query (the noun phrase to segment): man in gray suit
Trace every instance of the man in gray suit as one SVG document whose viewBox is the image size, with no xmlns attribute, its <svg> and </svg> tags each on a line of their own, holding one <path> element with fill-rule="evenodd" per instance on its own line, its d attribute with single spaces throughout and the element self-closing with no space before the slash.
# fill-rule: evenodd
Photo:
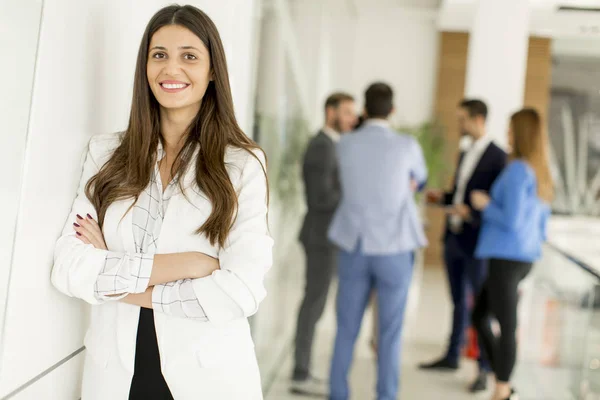
<svg viewBox="0 0 600 400">
<path fill-rule="evenodd" d="M 330 400 L 347 400 L 350 394 L 347 379 L 353 356 L 354 344 L 360 330 L 362 318 L 372 290 L 376 291 L 378 308 L 378 371 L 377 400 L 396 400 L 399 386 L 399 368 L 401 353 L 401 335 L 405 309 L 413 268 L 413 252 L 427 243 L 414 196 L 415 185 L 422 188 L 427 180 L 427 170 L 421 147 L 412 136 L 399 134 L 391 128 L 388 119 L 393 110 L 393 90 L 385 83 L 374 83 L 365 92 L 365 108 L 367 119 L 362 127 L 341 139 L 337 151 L 343 197 L 330 226 L 329 237 L 340 249 L 338 265 L 337 331 L 330 375 Z"/>
<path fill-rule="evenodd" d="M 306 280 L 304 296 L 298 317 L 296 338 L 295 361 L 291 391 L 297 394 L 323 394 L 326 389 L 326 385 L 311 375 L 310 366 L 312 345 L 316 324 L 323 313 L 332 276 L 335 267 L 337 249 L 327 240 L 327 232 L 331 220 L 341 198 L 341 190 L 338 177 L 338 167 L 335 147 L 340 138 L 340 135 L 353 129 L 356 122 L 355 106 L 353 97 L 344 93 L 334 93 L 325 102 L 325 126 L 310 142 L 305 154 L 303 168 L 303 175 L 305 187 L 305 193 L 308 209 L 300 235 L 300 240 L 304 247 L 306 255 Z"/>
</svg>

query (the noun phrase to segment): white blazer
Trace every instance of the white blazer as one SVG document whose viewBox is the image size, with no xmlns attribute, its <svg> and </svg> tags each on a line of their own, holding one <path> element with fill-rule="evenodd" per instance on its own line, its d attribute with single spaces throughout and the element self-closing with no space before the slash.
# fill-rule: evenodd
<svg viewBox="0 0 600 400">
<path fill-rule="evenodd" d="M 213 246 L 204 235 L 198 235 L 194 232 L 208 218 L 212 207 L 207 198 L 194 185 L 195 169 L 191 166 L 184 178 L 184 188 L 187 198 L 179 191 L 172 197 L 163 222 L 157 254 L 193 251 L 202 252 L 219 259 L 220 267 L 211 276 L 194 280 L 194 290 L 210 322 L 203 322 L 155 312 L 155 324 L 163 374 L 175 400 L 219 399 L 226 400 L 262 400 L 261 382 L 247 317 L 255 313 L 266 294 L 263 284 L 264 275 L 271 266 L 273 241 L 269 235 L 266 218 L 267 208 L 266 200 L 267 188 L 261 164 L 245 150 L 230 148 L 224 156 L 230 178 L 239 196 L 238 214 L 225 247 Z M 56 245 L 52 278 L 53 285 L 64 294 L 81 299 L 91 304 L 91 320 L 84 341 L 87 350 L 84 371 L 82 400 L 127 400 L 134 368 L 137 328 L 140 308 L 117 301 L 100 302 L 94 295 L 94 285 L 105 261 L 105 252 L 83 243 L 76 237 L 72 226 L 77 214 L 98 216 L 84 192 L 85 184 L 107 161 L 120 142 L 121 134 L 105 134 L 93 137 L 90 142 L 77 195 L 61 236 Z M 107 209 L 103 230 L 107 246 L 111 251 L 135 252 L 132 224 L 131 199 L 114 203 Z M 264 164 L 262 152 L 255 152 Z"/>
</svg>

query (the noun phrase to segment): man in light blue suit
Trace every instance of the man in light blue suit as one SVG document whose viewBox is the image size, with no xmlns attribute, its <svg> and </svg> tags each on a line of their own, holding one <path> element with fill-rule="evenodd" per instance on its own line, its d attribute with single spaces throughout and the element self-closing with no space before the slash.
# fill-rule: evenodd
<svg viewBox="0 0 600 400">
<path fill-rule="evenodd" d="M 329 229 L 328 238 L 340 248 L 338 265 L 339 283 L 337 302 L 337 332 L 330 376 L 330 400 L 345 400 L 349 398 L 347 378 L 353 356 L 354 346 L 371 290 L 375 288 L 378 298 L 378 371 L 377 400 L 395 400 L 398 392 L 401 349 L 401 334 L 407 297 L 413 269 L 413 252 L 427 243 L 414 198 L 414 191 L 423 187 L 427 178 L 427 170 L 420 145 L 413 137 L 396 133 L 386 121 L 393 110 L 393 91 L 385 83 L 374 83 L 365 92 L 365 111 L 368 119 L 358 130 L 342 138 L 337 147 L 342 198 Z"/>
</svg>

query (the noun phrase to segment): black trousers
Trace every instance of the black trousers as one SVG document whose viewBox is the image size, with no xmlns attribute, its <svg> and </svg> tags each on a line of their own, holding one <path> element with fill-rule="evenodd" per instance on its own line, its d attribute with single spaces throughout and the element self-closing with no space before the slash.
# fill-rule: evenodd
<svg viewBox="0 0 600 400">
<path fill-rule="evenodd" d="M 461 351 L 464 344 L 465 332 L 472 318 L 472 309 L 468 304 L 468 296 L 470 292 L 474 297 L 478 296 L 484 284 L 487 277 L 487 261 L 476 259 L 473 255 L 464 250 L 454 234 L 449 234 L 445 242 L 444 256 L 453 304 L 454 305 L 453 314 L 452 332 L 450 338 L 446 358 L 451 361 L 458 363 L 461 356 Z M 478 363 L 481 371 L 488 371 L 490 368 L 487 358 L 480 356 Z"/>
<path fill-rule="evenodd" d="M 516 361 L 517 349 L 516 336 L 517 320 L 518 286 L 531 270 L 533 264 L 506 260 L 493 259 L 489 260 L 489 270 L 488 277 L 478 298 L 473 313 L 473 323 L 478 333 L 479 339 L 483 347 L 498 381 L 503 382 L 509 382 Z M 501 333 L 497 338 L 491 329 L 490 318 L 494 318 L 499 322 Z"/>
<path fill-rule="evenodd" d="M 155 328 L 153 310 L 141 307 L 137 335 L 134 374 L 131 385 L 129 396 L 129 400 L 174 400 L 163 376 L 161 371 L 160 358 Z"/>
<path fill-rule="evenodd" d="M 310 373 L 310 366 L 312 351 L 312 347 L 316 324 L 322 315 L 325 307 L 329 289 L 336 263 L 338 250 L 332 246 L 305 246 L 306 258 L 306 276 L 304 296 L 298 317 L 295 344 L 295 360 L 294 379 L 302 380 L 307 378 Z"/>
</svg>

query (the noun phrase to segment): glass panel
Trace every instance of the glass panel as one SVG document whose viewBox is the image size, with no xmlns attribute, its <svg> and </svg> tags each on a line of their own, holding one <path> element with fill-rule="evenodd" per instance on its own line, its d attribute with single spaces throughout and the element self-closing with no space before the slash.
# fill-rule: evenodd
<svg viewBox="0 0 600 400">
<path fill-rule="evenodd" d="M 599 280 L 560 252 L 548 246 L 545 250 L 543 258 L 536 266 L 521 288 L 518 337 L 519 347 L 519 361 L 515 373 L 514 380 L 522 399 L 564 400 L 569 399 L 600 399 L 600 376 L 598 372 L 600 365 L 600 316 L 596 308 L 600 307 L 600 299 L 596 296 Z"/>
<path fill-rule="evenodd" d="M 279 37 L 264 33 L 261 42 L 265 58 L 270 57 L 268 61 L 273 63 L 263 68 L 272 72 L 258 76 L 257 86 L 261 97 L 255 118 L 254 137 L 267 153 L 271 200 L 269 219 L 271 234 L 276 240 L 274 251 L 274 266 L 268 274 L 265 283 L 268 294 L 252 322 L 253 335 L 264 387 L 268 387 L 281 365 L 284 356 L 288 354 L 290 341 L 295 335 L 297 313 L 303 290 L 304 272 L 304 259 L 298 237 L 305 209 L 301 173 L 301 164 L 306 144 L 309 138 L 308 123 L 304 120 L 295 79 L 284 50 L 272 42 Z M 274 21 L 265 19 L 270 25 Z M 265 32 L 273 26 L 266 26 Z"/>
<path fill-rule="evenodd" d="M 568 56 L 555 57 L 553 65 L 551 98 L 548 124 L 555 176 L 558 184 L 557 196 L 554 206 L 555 210 L 566 213 L 589 215 L 600 215 L 600 201 L 598 196 L 600 189 L 600 86 L 600 59 L 592 57 Z"/>
</svg>

